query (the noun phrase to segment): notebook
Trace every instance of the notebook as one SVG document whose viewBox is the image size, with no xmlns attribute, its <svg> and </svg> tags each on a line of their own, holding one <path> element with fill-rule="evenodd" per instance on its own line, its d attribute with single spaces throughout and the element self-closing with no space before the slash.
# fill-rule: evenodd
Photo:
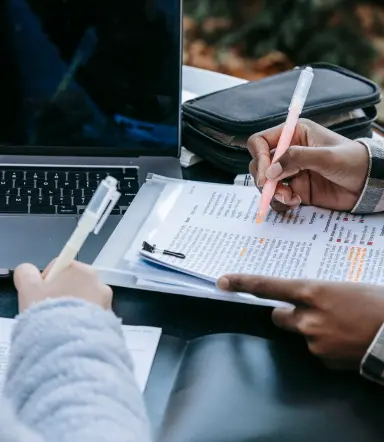
<svg viewBox="0 0 384 442">
<path fill-rule="evenodd" d="M 222 292 L 215 287 L 216 279 L 227 273 L 245 273 L 287 278 L 309 278 L 333 281 L 367 282 L 378 284 L 384 284 L 384 215 L 365 216 L 311 207 L 301 207 L 285 213 L 278 213 L 270 209 L 262 224 L 256 224 L 255 219 L 260 193 L 253 187 L 248 187 L 174 180 L 152 175 L 136 198 L 144 208 L 146 199 L 148 210 L 137 223 L 135 205 L 128 211 L 107 244 L 104 251 L 94 265 L 107 275 L 119 276 L 112 283 L 119 285 L 132 286 L 167 292 L 219 299 L 227 301 L 278 304 L 242 294 L 236 295 Z M 161 252 L 168 251 L 185 255 L 184 259 Z M 143 250 L 143 241 L 156 249 L 151 251 Z"/>
<path fill-rule="evenodd" d="M 135 378 L 142 393 L 146 386 L 161 335 L 162 330 L 160 328 L 136 326 L 126 326 L 122 326 L 126 344 L 133 360 Z M 2 391 L 5 379 L 8 363 L 10 348 L 12 329 L 16 320 L 5 318 L 0 318 L 0 395 Z"/>
</svg>

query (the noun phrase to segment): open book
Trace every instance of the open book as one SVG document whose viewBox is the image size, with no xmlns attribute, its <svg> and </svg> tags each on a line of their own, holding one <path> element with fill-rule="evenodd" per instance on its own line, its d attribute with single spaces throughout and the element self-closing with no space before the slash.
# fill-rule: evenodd
<svg viewBox="0 0 384 442">
<path fill-rule="evenodd" d="M 255 219 L 260 193 L 254 188 L 167 179 L 153 175 L 142 188 L 94 265 L 102 271 L 107 280 L 113 275 L 119 275 L 111 283 L 129 286 L 132 282 L 131 276 L 137 277 L 133 285 L 160 291 L 170 291 L 238 302 L 263 302 L 254 298 L 220 292 L 215 286 L 216 279 L 226 273 L 246 273 L 288 278 L 310 278 L 334 281 L 366 282 L 378 284 L 384 284 L 384 215 L 361 216 L 311 207 L 300 207 L 290 212 L 279 214 L 270 209 L 262 224 L 256 224 Z M 141 220 L 137 219 L 139 209 L 145 214 Z M 176 254 L 184 254 L 184 260 Z M 133 233 L 131 238 L 128 233 L 129 229 Z M 143 250 L 143 241 L 148 244 Z"/>
<path fill-rule="evenodd" d="M 123 332 L 126 342 L 127 347 L 131 354 L 133 360 L 135 377 L 142 392 L 145 390 L 148 378 L 156 352 L 161 334 L 161 328 L 133 326 L 123 326 Z M 6 318 L 0 318 L 0 394 L 1 394 L 7 370 L 10 346 L 12 330 L 15 320 Z"/>
</svg>

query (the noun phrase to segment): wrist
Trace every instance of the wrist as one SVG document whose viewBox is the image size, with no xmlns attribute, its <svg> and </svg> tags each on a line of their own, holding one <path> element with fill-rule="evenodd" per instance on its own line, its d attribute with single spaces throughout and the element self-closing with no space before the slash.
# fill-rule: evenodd
<svg viewBox="0 0 384 442">
<path fill-rule="evenodd" d="M 384 211 L 384 190 L 383 186 L 384 178 L 384 171 L 383 167 L 384 155 L 384 142 L 377 140 L 367 138 L 357 139 L 356 141 L 362 144 L 366 147 L 369 157 L 369 164 L 367 177 L 364 188 L 357 203 L 352 211 L 355 213 L 375 213 Z"/>
<path fill-rule="evenodd" d="M 353 141 L 355 148 L 351 151 L 356 153 L 356 158 L 353 154 L 356 167 L 355 172 L 357 177 L 358 187 L 357 194 L 359 199 L 362 194 L 367 183 L 368 178 L 370 173 L 371 166 L 371 162 L 370 151 L 366 144 L 361 140 Z"/>
</svg>

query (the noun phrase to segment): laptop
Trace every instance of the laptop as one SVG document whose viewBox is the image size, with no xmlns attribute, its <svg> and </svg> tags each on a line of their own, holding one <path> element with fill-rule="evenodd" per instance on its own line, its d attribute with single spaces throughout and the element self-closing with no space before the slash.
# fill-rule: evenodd
<svg viewBox="0 0 384 442">
<path fill-rule="evenodd" d="M 181 100 L 181 0 L 111 0 L 104 2 L 91 2 L 83 0 L 45 0 L 37 2 L 30 0 L 4 0 L 0 7 L 0 53 L 2 67 L 0 71 L 0 100 L 3 116 L 0 123 L 0 266 L 2 275 L 6 275 L 22 262 L 30 262 L 42 269 L 60 252 L 101 180 L 109 174 L 118 179 L 121 198 L 99 235 L 91 235 L 78 257 L 83 262 L 92 263 L 132 201 L 149 172 L 181 179 L 181 170 L 179 161 Z"/>
</svg>

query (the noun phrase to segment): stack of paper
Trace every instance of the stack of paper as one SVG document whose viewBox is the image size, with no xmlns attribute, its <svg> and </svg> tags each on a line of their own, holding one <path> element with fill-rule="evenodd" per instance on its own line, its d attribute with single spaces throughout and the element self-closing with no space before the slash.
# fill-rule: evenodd
<svg viewBox="0 0 384 442">
<path fill-rule="evenodd" d="M 181 147 L 180 163 L 182 167 L 187 168 L 199 163 L 203 161 L 200 157 L 186 149 L 187 148 Z"/>
<path fill-rule="evenodd" d="M 384 214 L 369 217 L 311 207 L 300 207 L 292 211 L 280 214 L 270 210 L 262 224 L 256 224 L 255 219 L 260 194 L 255 188 L 176 180 L 153 176 L 144 186 L 135 201 L 137 205 L 128 210 L 122 221 L 121 231 L 118 227 L 112 236 L 109 254 L 114 259 L 102 258 L 95 264 L 123 276 L 115 283 L 119 285 L 132 286 L 127 274 L 137 279 L 133 286 L 167 292 L 206 297 L 229 301 L 276 305 L 280 303 L 265 301 L 250 296 L 246 298 L 219 291 L 215 285 L 217 278 L 227 273 L 245 273 L 287 278 L 307 278 L 384 284 Z M 123 240 L 123 234 L 134 227 L 140 200 L 144 202 L 147 193 L 151 195 L 149 208 L 132 237 L 132 242 L 127 245 L 121 260 L 112 255 Z M 144 240 L 154 249 L 142 249 Z M 159 191 L 156 197 L 149 193 L 158 187 Z M 186 255 L 183 259 L 171 253 Z"/>
</svg>

